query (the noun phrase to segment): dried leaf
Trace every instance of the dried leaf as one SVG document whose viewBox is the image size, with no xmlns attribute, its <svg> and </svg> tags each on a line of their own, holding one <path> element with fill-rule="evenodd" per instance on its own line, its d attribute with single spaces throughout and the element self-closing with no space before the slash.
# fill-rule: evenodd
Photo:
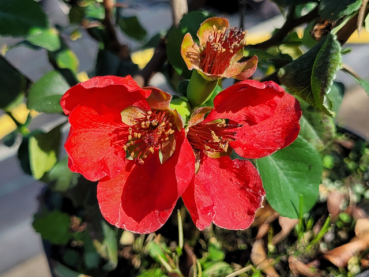
<svg viewBox="0 0 369 277">
<path fill-rule="evenodd" d="M 355 234 L 357 237 L 361 237 L 369 233 L 369 219 L 363 218 L 361 218 L 357 220 L 355 227 Z"/>
<path fill-rule="evenodd" d="M 362 0 L 362 4 L 359 10 L 358 16 L 357 27 L 357 28 L 359 35 L 363 24 L 363 23 L 366 10 L 366 8 L 368 0 Z"/>
<path fill-rule="evenodd" d="M 346 196 L 342 193 L 337 191 L 333 191 L 328 195 L 327 202 L 327 206 L 329 214 L 331 214 L 332 219 L 333 221 L 336 219 L 340 212 L 340 206 L 345 197 Z"/>
<path fill-rule="evenodd" d="M 263 243 L 262 240 L 256 240 L 254 243 L 251 253 L 251 259 L 253 263 L 257 268 L 262 270 L 264 273 L 270 277 L 277 277 L 279 276 L 274 267 L 274 260 L 272 259 L 267 259 L 267 256 L 265 251 L 263 247 Z"/>
<path fill-rule="evenodd" d="M 317 277 L 321 276 L 321 274 L 317 272 L 317 269 L 313 267 L 310 267 L 300 261 L 295 257 L 294 256 L 290 256 L 288 262 L 289 260 L 289 266 L 294 275 L 299 275 L 309 277 Z"/>
<path fill-rule="evenodd" d="M 330 262 L 338 267 L 345 267 L 350 259 L 358 253 L 365 250 L 369 247 L 369 233 L 365 233 L 361 238 L 356 237 L 350 242 L 334 249 L 329 251 L 323 255 L 323 259 L 324 258 L 330 261 Z"/>
<path fill-rule="evenodd" d="M 275 245 L 277 244 L 290 234 L 290 233 L 298 223 L 300 221 L 297 219 L 292 219 L 285 217 L 279 216 L 279 223 L 282 229 L 278 234 L 274 236 L 272 240 L 272 244 Z"/>
<path fill-rule="evenodd" d="M 267 203 L 265 199 L 264 200 L 262 204 L 262 208 L 259 208 L 256 213 L 255 215 L 255 219 L 252 225 L 250 226 L 255 227 L 260 227 L 262 224 L 269 223 L 273 222 L 278 216 L 279 214 L 270 206 L 268 202 Z"/>
</svg>

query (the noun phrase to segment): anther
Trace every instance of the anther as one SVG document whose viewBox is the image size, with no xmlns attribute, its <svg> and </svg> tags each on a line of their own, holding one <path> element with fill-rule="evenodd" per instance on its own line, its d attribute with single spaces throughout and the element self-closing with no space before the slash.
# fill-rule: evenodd
<svg viewBox="0 0 369 277">
<path fill-rule="evenodd" d="M 132 138 L 132 136 L 130 134 L 128 137 L 128 140 L 131 140 Z"/>
</svg>

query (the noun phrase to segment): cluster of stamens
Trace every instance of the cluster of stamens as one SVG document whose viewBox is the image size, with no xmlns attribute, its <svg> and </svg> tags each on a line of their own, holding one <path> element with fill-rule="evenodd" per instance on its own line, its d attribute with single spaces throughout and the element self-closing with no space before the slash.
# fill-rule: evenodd
<svg viewBox="0 0 369 277">
<path fill-rule="evenodd" d="M 115 130 L 116 140 L 112 143 L 122 145 L 123 149 L 139 164 L 143 164 L 145 159 L 151 154 L 153 154 L 157 149 L 161 149 L 163 143 L 167 142 L 171 136 L 175 132 L 172 124 L 173 116 L 170 111 L 152 110 L 154 111 L 148 111 L 142 116 L 134 119 L 132 126 L 125 126 Z"/>
<path fill-rule="evenodd" d="M 219 122 L 213 123 L 201 123 L 190 127 L 188 132 L 187 137 L 192 147 L 197 150 L 204 150 L 208 152 L 215 153 L 227 152 L 230 142 L 235 140 L 236 128 L 243 126 L 239 124 L 227 124 L 224 119 Z"/>
<path fill-rule="evenodd" d="M 200 66 L 203 71 L 207 73 L 214 74 L 222 74 L 229 65 L 230 61 L 234 54 L 244 47 L 246 43 L 245 39 L 246 35 L 246 32 L 234 27 L 228 29 L 224 27 L 218 30 L 214 25 L 213 30 L 206 43 L 206 45 L 201 46 L 200 62 Z"/>
</svg>

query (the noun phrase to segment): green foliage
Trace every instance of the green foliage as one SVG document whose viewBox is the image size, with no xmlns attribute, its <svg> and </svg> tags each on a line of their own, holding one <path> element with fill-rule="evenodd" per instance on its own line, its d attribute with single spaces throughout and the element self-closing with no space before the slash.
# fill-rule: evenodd
<svg viewBox="0 0 369 277">
<path fill-rule="evenodd" d="M 222 90 L 223 92 L 223 88 L 219 85 L 216 85 L 216 86 L 211 95 L 209 99 L 210 100 L 208 100 L 201 106 L 205 106 L 214 107 L 214 99 Z"/>
<path fill-rule="evenodd" d="M 334 115 L 332 104 L 332 102 L 327 96 L 331 87 L 337 71 L 341 65 L 341 48 L 334 35 L 329 34 L 325 39 L 321 41 L 309 51 L 294 61 L 279 70 L 278 75 L 280 80 L 289 90 L 293 94 L 298 96 L 312 106 L 324 112 L 329 115 Z"/>
<path fill-rule="evenodd" d="M 338 1 L 334 0 L 321 0 L 319 6 L 319 13 L 322 19 L 328 19 L 333 21 L 352 14 L 360 8 L 362 1 L 363 0 L 342 0 Z"/>
<path fill-rule="evenodd" d="M 5 110 L 9 110 L 22 102 L 25 93 L 29 84 L 28 79 L 15 68 L 2 56 L 0 56 L 0 81 L 1 87 L 0 108 Z"/>
<path fill-rule="evenodd" d="M 145 270 L 139 275 L 137 276 L 139 277 L 167 277 L 167 276 L 160 268 L 157 268 L 153 269 Z"/>
<path fill-rule="evenodd" d="M 59 152 L 61 137 L 61 130 L 60 130 L 63 124 L 59 125 L 47 133 L 41 133 L 35 134 L 30 136 L 29 141 L 29 149 L 30 165 L 33 177 L 38 180 L 56 164 Z"/>
<path fill-rule="evenodd" d="M 26 39 L 27 42 L 35 46 L 40 47 L 46 49 L 50 51 L 54 51 L 58 50 L 61 46 L 59 35 L 57 30 L 53 28 L 48 28 L 50 29 L 32 29 Z"/>
<path fill-rule="evenodd" d="M 40 233 L 43 239 L 49 240 L 52 244 L 66 244 L 71 238 L 71 234 L 69 230 L 70 222 L 70 218 L 68 214 L 57 211 L 53 211 L 51 212 L 47 212 L 34 215 L 33 227 L 36 232 Z"/>
<path fill-rule="evenodd" d="M 233 268 L 228 263 L 224 262 L 218 262 L 214 264 L 204 270 L 202 274 L 203 277 L 213 277 L 217 276 L 222 277 L 227 276 L 227 275 L 232 273 L 233 272 Z"/>
<path fill-rule="evenodd" d="M 170 108 L 173 109 L 177 110 L 177 111 L 181 116 L 185 123 L 190 115 L 191 108 L 189 104 L 186 100 L 179 98 L 176 99 L 173 99 L 170 104 Z"/>
<path fill-rule="evenodd" d="M 48 57 L 51 64 L 57 69 L 68 69 L 75 73 L 77 73 L 77 72 L 79 65 L 79 61 L 77 57 L 73 51 L 69 49 L 65 42 L 64 42 L 60 36 L 59 37 L 61 45 L 61 46 L 58 50 L 54 51 L 48 51 Z"/>
<path fill-rule="evenodd" d="M 45 75 L 39 80 L 30 88 L 27 100 L 27 106 L 29 109 L 33 109 L 39 112 L 54 113 L 61 113 L 62 109 L 60 105 L 60 100 L 63 95 L 70 87 L 70 86 L 61 73 L 61 72 L 55 70 L 50 72 Z"/>
<path fill-rule="evenodd" d="M 274 2 L 278 5 L 284 7 L 289 6 L 293 6 L 297 5 L 304 4 L 312 2 L 317 2 L 314 0 L 271 0 Z"/>
<path fill-rule="evenodd" d="M 180 22 L 179 26 L 175 28 L 172 28 L 168 35 L 167 44 L 167 52 L 168 60 L 177 72 L 178 74 L 182 75 L 187 78 L 190 78 L 191 75 L 181 55 L 181 45 L 184 37 L 186 33 L 190 33 L 194 41 L 198 43 L 197 32 L 201 24 L 208 18 L 214 16 L 204 11 L 194 11 L 196 12 L 191 12 L 185 15 Z"/>
<path fill-rule="evenodd" d="M 11 133 L 4 137 L 3 141 L 4 145 L 8 147 L 12 147 L 14 144 L 16 140 L 18 133 L 17 131 L 15 131 L 11 132 Z"/>
<path fill-rule="evenodd" d="M 131 38 L 135 39 L 136 40 L 141 41 L 146 38 L 147 33 L 145 29 L 144 29 L 136 16 L 130 16 L 128 17 L 123 17 L 119 18 L 118 22 L 119 26 L 124 33 Z"/>
<path fill-rule="evenodd" d="M 61 160 L 55 164 L 55 165 L 46 175 L 42 180 L 45 182 L 49 183 L 49 187 L 50 187 L 55 191 L 62 192 L 66 192 L 67 190 L 72 188 L 76 186 L 77 184 L 78 179 L 79 175 L 70 171 L 68 165 L 68 157 L 66 157 Z"/>
<path fill-rule="evenodd" d="M 350 71 L 346 70 L 344 70 L 344 72 L 349 74 L 364 90 L 369 96 L 369 81 L 359 78 L 357 75 Z"/>
<path fill-rule="evenodd" d="M 323 150 L 335 136 L 335 132 L 336 130 L 334 120 L 330 117 L 323 113 L 316 110 L 316 109 L 301 101 L 301 107 L 303 111 L 302 116 L 300 120 L 300 127 L 301 125 L 300 136 L 302 137 L 310 143 L 319 151 Z"/>
<path fill-rule="evenodd" d="M 137 65 L 130 61 L 122 60 L 118 58 L 115 54 L 107 50 L 99 50 L 96 63 L 95 74 L 97 76 L 114 75 L 124 77 L 128 75 L 135 75 L 139 69 Z"/>
<path fill-rule="evenodd" d="M 47 28 L 48 24 L 46 16 L 41 7 L 39 3 L 38 3 L 33 0 L 12 0 L 10 1 L 0 1 L 0 35 L 13 36 L 25 36 L 34 28 Z"/>
<path fill-rule="evenodd" d="M 255 161 L 261 176 L 268 201 L 275 210 L 283 216 L 291 218 L 299 218 L 299 199 L 301 194 L 303 198 L 303 212 L 306 213 L 315 203 L 317 199 L 319 186 L 322 172 L 322 163 L 319 153 L 307 142 L 303 138 L 298 137 L 295 142 L 288 147 L 276 152 L 270 156 Z"/>
</svg>

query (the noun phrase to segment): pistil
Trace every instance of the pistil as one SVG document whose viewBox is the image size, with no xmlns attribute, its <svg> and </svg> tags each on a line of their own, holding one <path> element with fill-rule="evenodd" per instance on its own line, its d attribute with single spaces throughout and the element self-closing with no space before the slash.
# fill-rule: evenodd
<svg viewBox="0 0 369 277">
<path fill-rule="evenodd" d="M 214 74 L 222 74 L 230 64 L 230 62 L 234 54 L 244 47 L 246 43 L 245 39 L 246 33 L 240 29 L 233 27 L 227 29 L 225 28 L 217 29 L 216 26 L 213 26 L 213 30 L 207 41 L 205 46 L 201 49 L 200 60 L 200 66 L 203 71 L 207 73 Z"/>
<path fill-rule="evenodd" d="M 189 128 L 188 132 L 187 137 L 192 147 L 197 150 L 204 150 L 211 153 L 220 153 L 228 151 L 229 143 L 230 142 L 235 140 L 234 136 L 235 136 L 237 128 L 243 126 L 239 124 L 229 124 L 225 123 L 225 120 L 222 120 L 218 122 L 208 123 L 200 123 Z"/>
<path fill-rule="evenodd" d="M 156 150 L 162 149 L 163 143 L 167 142 L 174 133 L 173 122 L 173 114 L 169 111 L 155 110 L 145 112 L 133 120 L 134 124 L 130 126 L 125 125 L 115 131 L 116 138 L 113 143 L 122 147 L 134 160 L 140 164 L 144 164 L 144 160 Z"/>
</svg>

